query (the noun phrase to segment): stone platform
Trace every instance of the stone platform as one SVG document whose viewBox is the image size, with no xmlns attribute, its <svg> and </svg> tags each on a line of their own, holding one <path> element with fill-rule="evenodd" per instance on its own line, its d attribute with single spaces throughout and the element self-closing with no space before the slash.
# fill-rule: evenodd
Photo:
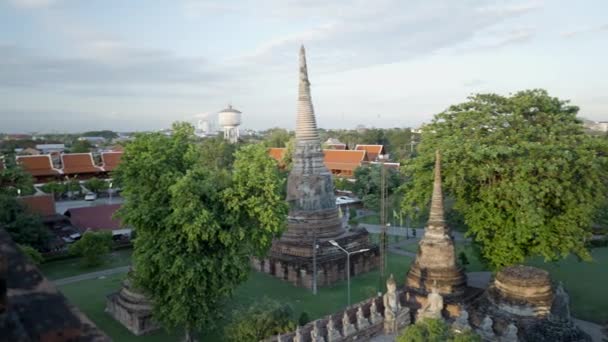
<svg viewBox="0 0 608 342">
<path fill-rule="evenodd" d="M 368 251 L 351 255 L 350 260 L 350 275 L 353 276 L 370 271 L 378 267 L 380 260 L 379 246 L 369 243 L 369 234 L 363 229 L 348 231 L 337 237 L 331 238 L 318 239 L 316 260 L 317 266 L 317 287 L 330 285 L 347 278 L 346 267 L 347 257 L 344 252 L 329 243 L 329 240 L 334 240 L 341 246 L 350 252 L 368 248 Z M 291 241 L 285 241 L 281 239 L 274 242 L 268 257 L 262 260 L 256 259 L 252 260 L 253 267 L 257 270 L 274 276 L 278 278 L 289 282 L 295 286 L 311 289 L 313 285 L 313 241 L 303 240 L 299 242 Z"/>
<path fill-rule="evenodd" d="M 107 296 L 106 308 L 105 311 L 124 326 L 135 335 L 139 336 L 160 329 L 160 326 L 152 320 L 152 309 L 151 305 L 145 296 L 133 290 L 129 276 L 123 282 L 123 286 L 121 290 Z"/>
</svg>

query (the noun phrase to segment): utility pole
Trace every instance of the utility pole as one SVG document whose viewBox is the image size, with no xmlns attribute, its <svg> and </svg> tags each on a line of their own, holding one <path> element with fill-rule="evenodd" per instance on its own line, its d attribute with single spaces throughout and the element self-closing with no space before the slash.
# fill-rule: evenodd
<svg viewBox="0 0 608 342">
<path fill-rule="evenodd" d="M 380 268 L 379 290 L 381 292 L 386 279 L 387 257 L 387 242 L 386 209 L 386 176 L 385 163 L 384 157 L 380 157 L 381 172 L 380 175 L 380 221 L 381 227 L 380 252 L 381 261 Z"/>
<path fill-rule="evenodd" d="M 313 256 L 313 280 L 312 289 L 313 295 L 317 295 L 317 262 L 316 258 L 317 254 L 317 239 L 316 234 L 317 236 L 316 228 L 313 232 L 313 252 L 312 250 Z"/>
</svg>

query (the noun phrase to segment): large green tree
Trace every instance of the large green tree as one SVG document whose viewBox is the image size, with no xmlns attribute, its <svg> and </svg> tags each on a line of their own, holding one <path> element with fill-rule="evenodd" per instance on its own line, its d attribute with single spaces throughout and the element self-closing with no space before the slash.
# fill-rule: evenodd
<svg viewBox="0 0 608 342">
<path fill-rule="evenodd" d="M 584 244 L 589 236 L 590 222 L 597 206 L 605 199 L 607 167 L 607 145 L 605 140 L 591 137 L 585 134 L 581 123 L 576 116 L 578 108 L 548 94 L 543 90 L 528 90 L 506 97 L 493 94 L 481 94 L 470 97 L 467 102 L 452 106 L 435 117 L 431 124 L 424 127 L 418 151 L 419 156 L 406 165 L 405 171 L 410 181 L 405 184 L 404 210 L 416 214 L 415 208 L 428 206 L 432 187 L 435 150 L 441 151 L 443 183 L 444 191 L 455 200 L 454 208 L 462 214 L 470 236 L 480 245 L 483 257 L 495 268 L 523 262 L 527 256 L 542 256 L 547 260 L 554 260 L 572 253 L 584 259 L 591 258 Z"/>
<path fill-rule="evenodd" d="M 112 243 L 112 233 L 105 231 L 96 232 L 88 231 L 77 241 L 69 246 L 69 252 L 74 255 L 81 256 L 82 258 L 82 264 L 86 267 L 91 267 L 99 265 L 103 263 L 105 258 L 111 249 Z"/>
<path fill-rule="evenodd" d="M 246 280 L 249 272 L 249 258 L 253 255 L 264 255 L 273 239 L 284 229 L 287 211 L 286 203 L 278 194 L 282 184 L 275 165 L 262 146 L 248 146 L 237 152 L 232 170 L 218 168 L 214 161 L 203 157 L 202 146 L 194 141 L 193 128 L 186 124 L 175 124 L 170 137 L 155 133 L 140 135 L 126 148 L 116 175 L 120 181 L 126 201 L 120 212 L 123 221 L 135 228 L 137 235 L 134 252 L 135 282 L 153 301 L 155 318 L 168 328 L 185 327 L 187 339 L 192 339 L 192 332 L 212 325 L 220 312 L 221 302 L 230 295 L 237 285 Z"/>
<path fill-rule="evenodd" d="M 371 164 L 369 165 L 364 165 L 355 169 L 354 175 L 355 181 L 352 187 L 353 191 L 362 201 L 366 208 L 373 210 L 380 210 L 380 197 L 382 170 L 381 164 Z M 393 194 L 397 189 L 401 183 L 401 178 L 397 169 L 385 166 L 385 175 L 387 195 Z"/>
</svg>

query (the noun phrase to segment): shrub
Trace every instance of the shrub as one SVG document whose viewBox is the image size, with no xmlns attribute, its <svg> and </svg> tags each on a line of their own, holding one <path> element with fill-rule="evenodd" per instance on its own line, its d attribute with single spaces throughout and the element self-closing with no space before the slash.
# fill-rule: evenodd
<svg viewBox="0 0 608 342">
<path fill-rule="evenodd" d="M 305 311 L 301 313 L 298 319 L 298 324 L 299 326 L 303 326 L 309 322 L 310 320 L 310 318 L 307 312 L 305 312 Z"/>
<path fill-rule="evenodd" d="M 449 328 L 449 327 L 444 321 L 435 319 L 425 319 L 423 321 L 410 326 L 405 329 L 402 334 L 397 337 L 397 342 L 481 342 L 481 338 L 473 332 L 469 331 L 464 333 L 458 334 L 453 333 Z"/>
<path fill-rule="evenodd" d="M 107 232 L 94 232 L 88 231 L 83 235 L 81 239 L 76 242 L 69 247 L 69 252 L 74 255 L 82 256 L 82 262 L 85 267 L 90 267 L 99 265 L 103 263 L 105 257 L 110 250 L 111 249 L 112 237 L 111 233 Z"/>
<path fill-rule="evenodd" d="M 232 320 L 225 328 L 226 336 L 229 341 L 259 341 L 269 336 L 291 331 L 295 329 L 295 324 L 292 320 L 293 310 L 287 305 L 281 305 L 277 302 L 265 298 L 248 308 L 234 311 L 232 316 Z"/>
<path fill-rule="evenodd" d="M 460 263 L 463 267 L 467 266 L 470 263 L 466 254 L 464 251 L 461 251 L 458 256 Z"/>
<path fill-rule="evenodd" d="M 41 188 L 42 191 L 48 194 L 53 194 L 55 198 L 55 199 L 59 199 L 66 191 L 67 190 L 67 186 L 62 183 L 58 182 L 51 182 L 44 184 Z"/>
<path fill-rule="evenodd" d="M 30 260 L 30 261 L 36 265 L 40 265 L 44 260 L 44 259 L 40 252 L 31 246 L 27 245 L 18 245 L 18 246 L 22 253 L 26 255 Z"/>
</svg>

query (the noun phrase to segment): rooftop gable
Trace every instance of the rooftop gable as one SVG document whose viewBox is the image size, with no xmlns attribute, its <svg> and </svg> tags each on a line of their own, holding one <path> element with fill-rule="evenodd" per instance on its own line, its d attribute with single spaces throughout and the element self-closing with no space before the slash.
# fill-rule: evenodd
<svg viewBox="0 0 608 342">
<path fill-rule="evenodd" d="M 71 153 L 69 154 L 62 154 L 61 158 L 63 169 L 64 174 L 69 175 L 74 174 L 93 173 L 104 172 L 103 168 L 96 166 L 93 159 L 92 153 Z"/>
<path fill-rule="evenodd" d="M 54 168 L 52 162 L 50 155 L 36 155 L 32 156 L 16 156 L 17 165 L 18 163 L 25 171 L 33 176 L 54 176 L 62 174 L 61 170 Z"/>
<path fill-rule="evenodd" d="M 112 171 L 119 165 L 123 152 L 104 152 L 101 154 L 102 164 L 102 168 L 106 171 Z"/>
</svg>

